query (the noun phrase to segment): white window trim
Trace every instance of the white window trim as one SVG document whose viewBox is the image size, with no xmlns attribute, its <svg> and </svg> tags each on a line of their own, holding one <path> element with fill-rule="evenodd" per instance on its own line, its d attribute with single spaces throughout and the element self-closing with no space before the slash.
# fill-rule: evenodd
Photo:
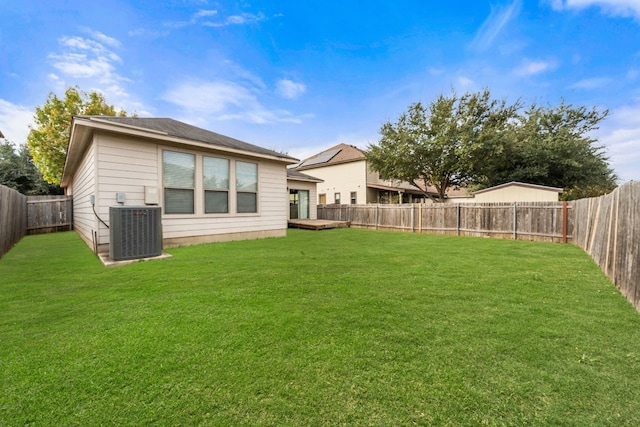
<svg viewBox="0 0 640 427">
<path fill-rule="evenodd" d="M 163 217 L 169 219 L 211 218 L 218 217 L 223 218 L 246 217 L 256 217 L 261 216 L 261 164 L 260 160 L 229 156 L 223 154 L 214 152 L 210 153 L 196 150 L 190 150 L 169 146 L 158 145 L 158 184 L 160 199 L 160 206 L 162 206 Z M 194 198 L 194 214 L 168 214 L 164 213 L 165 203 L 164 199 L 163 164 L 163 151 L 169 151 L 195 155 L 195 175 Z M 229 184 L 229 213 L 205 213 L 204 198 L 204 183 L 203 156 L 220 158 L 229 160 L 230 171 Z M 236 166 L 236 165 L 237 161 L 257 164 L 257 171 L 256 212 L 240 213 L 237 212 Z"/>
</svg>

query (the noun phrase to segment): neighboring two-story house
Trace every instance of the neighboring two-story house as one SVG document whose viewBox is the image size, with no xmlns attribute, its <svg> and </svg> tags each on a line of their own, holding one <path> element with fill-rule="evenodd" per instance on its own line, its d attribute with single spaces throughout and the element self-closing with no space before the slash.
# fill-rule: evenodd
<svg viewBox="0 0 640 427">
<path fill-rule="evenodd" d="M 368 169 L 365 152 L 353 146 L 345 144 L 338 144 L 299 163 L 295 168 L 298 171 L 310 174 L 323 181 L 317 184 L 318 204 L 356 204 L 379 203 L 412 203 L 424 201 L 425 195 L 417 188 L 411 184 L 382 180 L 377 172 Z"/>
</svg>

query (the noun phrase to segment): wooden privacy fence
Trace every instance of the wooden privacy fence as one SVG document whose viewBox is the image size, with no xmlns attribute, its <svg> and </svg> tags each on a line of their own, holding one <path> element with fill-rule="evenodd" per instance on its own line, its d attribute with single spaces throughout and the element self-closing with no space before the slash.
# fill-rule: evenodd
<svg viewBox="0 0 640 427">
<path fill-rule="evenodd" d="M 564 242 L 572 240 L 573 219 L 570 205 L 562 202 L 525 202 L 521 203 L 477 203 L 429 205 L 421 204 L 386 205 L 375 204 L 365 205 L 318 205 L 318 219 L 348 221 L 354 227 L 395 230 L 422 233 L 433 233 L 466 236 L 485 236 L 526 240 Z"/>
<path fill-rule="evenodd" d="M 25 235 L 27 224 L 27 197 L 16 191 L 0 184 L 0 258 L 16 243 Z"/>
<path fill-rule="evenodd" d="M 0 258 L 26 234 L 37 234 L 61 231 L 72 230 L 73 226 L 72 214 L 73 210 L 72 196 L 27 196 L 0 184 Z"/>
<path fill-rule="evenodd" d="M 27 234 L 40 234 L 61 231 L 72 230 L 73 224 L 73 201 L 72 196 L 28 196 L 26 201 L 27 207 L 27 226 L 26 230 Z"/>
<path fill-rule="evenodd" d="M 617 188 L 610 194 L 596 198 L 583 199 L 573 202 L 575 219 L 576 224 L 574 241 L 589 254 L 627 299 L 640 311 L 640 182 L 630 182 Z"/>
</svg>

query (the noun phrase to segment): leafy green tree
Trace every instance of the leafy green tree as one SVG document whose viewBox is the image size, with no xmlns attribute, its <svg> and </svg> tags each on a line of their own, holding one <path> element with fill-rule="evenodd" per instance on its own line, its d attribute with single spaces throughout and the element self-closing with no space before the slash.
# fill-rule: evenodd
<svg viewBox="0 0 640 427">
<path fill-rule="evenodd" d="M 37 195 L 62 194 L 63 190 L 59 186 L 47 183 L 43 179 L 32 160 L 28 147 L 24 144 L 17 154 L 12 143 L 6 140 L 0 142 L 0 184 L 14 189 L 25 195 Z"/>
<path fill-rule="evenodd" d="M 467 93 L 463 95 L 440 96 L 427 107 L 420 103 L 416 103 L 410 106 L 407 112 L 401 114 L 396 123 L 386 122 L 380 129 L 380 138 L 377 144 L 369 145 L 366 157 L 370 169 L 377 171 L 382 179 L 409 182 L 422 190 L 425 195 L 437 201 L 443 201 L 448 188 L 463 186 L 474 182 L 484 169 L 485 160 L 501 153 L 506 139 L 510 137 L 509 124 L 516 116 L 520 104 L 507 105 L 506 100 L 492 100 L 489 90 L 477 93 Z M 437 190 L 438 196 L 434 198 L 427 190 L 430 185 Z"/>
<path fill-rule="evenodd" d="M 598 124 L 608 116 L 608 111 L 600 112 L 594 108 L 588 109 L 583 106 L 575 107 L 562 101 L 557 107 L 544 107 L 533 105 L 520 115 L 514 126 L 510 143 L 506 144 L 501 155 L 489 164 L 489 168 L 480 182 L 486 187 L 512 181 L 516 181 L 565 188 L 564 199 L 571 199 L 595 196 L 610 192 L 616 185 L 616 175 L 610 167 L 603 147 L 598 145 L 593 133 L 598 128 Z"/>
<path fill-rule="evenodd" d="M 126 112 L 116 110 L 114 106 L 107 104 L 102 94 L 94 91 L 87 93 L 82 91 L 77 87 L 71 87 L 66 90 L 63 99 L 58 98 L 55 94 L 50 93 L 46 102 L 42 107 L 37 107 L 34 118 L 35 124 L 30 131 L 27 141 L 33 160 L 47 182 L 58 185 L 61 179 L 69 141 L 71 120 L 73 116 L 84 115 L 126 116 Z"/>
</svg>

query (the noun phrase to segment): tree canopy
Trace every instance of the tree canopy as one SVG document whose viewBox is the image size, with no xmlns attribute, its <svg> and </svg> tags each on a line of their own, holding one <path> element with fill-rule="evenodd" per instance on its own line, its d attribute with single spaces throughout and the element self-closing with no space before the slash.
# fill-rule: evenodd
<svg viewBox="0 0 640 427">
<path fill-rule="evenodd" d="M 58 98 L 55 94 L 50 93 L 44 105 L 36 108 L 34 119 L 35 123 L 31 130 L 27 139 L 27 143 L 34 162 L 46 181 L 53 184 L 60 185 L 69 140 L 71 120 L 73 116 L 84 115 L 126 116 L 126 112 L 108 104 L 102 94 L 94 91 L 87 93 L 82 91 L 77 87 L 71 87 L 66 90 L 63 99 Z"/>
<path fill-rule="evenodd" d="M 609 191 L 615 187 L 616 176 L 609 166 L 603 149 L 591 134 L 608 113 L 567 104 L 563 101 L 556 107 L 542 107 L 535 104 L 523 110 L 521 103 L 507 104 L 506 100 L 492 100 L 489 90 L 480 92 L 446 96 L 441 95 L 426 107 L 419 103 L 411 104 L 406 112 L 402 113 L 396 123 L 387 122 L 381 126 L 379 142 L 368 146 L 367 160 L 370 169 L 377 171 L 382 179 L 410 182 L 436 201 L 443 201 L 447 189 L 465 186 L 476 190 L 512 181 L 516 181 L 565 188 L 565 198 L 572 198 L 599 195 Z M 427 191 L 429 186 L 434 187 L 438 194 L 437 198 Z"/>
<path fill-rule="evenodd" d="M 370 168 L 379 172 L 381 179 L 404 181 L 411 183 L 422 190 L 426 196 L 443 201 L 447 189 L 473 183 L 480 170 L 483 160 L 499 154 L 507 133 L 508 123 L 515 118 L 518 105 L 507 105 L 506 101 L 492 100 L 489 90 L 477 93 L 467 93 L 459 97 L 455 94 L 448 96 L 441 95 L 427 107 L 420 103 L 411 104 L 407 112 L 401 114 L 397 123 L 386 122 L 380 129 L 381 138 L 377 144 L 368 146 L 367 159 Z M 427 190 L 429 186 L 435 187 L 439 196 L 435 197 Z"/>
<path fill-rule="evenodd" d="M 23 144 L 17 153 L 12 143 L 6 140 L 0 140 L 0 184 L 10 187 L 23 194 L 28 195 L 37 195 L 62 194 L 62 189 L 58 186 L 45 182 L 32 160 L 27 146 Z"/>
<path fill-rule="evenodd" d="M 533 105 L 520 115 L 514 126 L 513 138 L 505 146 L 501 156 L 492 163 L 479 183 L 486 187 L 512 181 L 517 181 L 564 188 L 564 199 L 571 199 L 601 195 L 615 189 L 617 177 L 609 166 L 604 149 L 592 135 L 600 122 L 606 118 L 608 111 L 599 112 L 595 108 L 589 109 L 583 106 L 575 107 L 562 101 L 558 106 L 542 107 L 538 105 Z"/>
</svg>

